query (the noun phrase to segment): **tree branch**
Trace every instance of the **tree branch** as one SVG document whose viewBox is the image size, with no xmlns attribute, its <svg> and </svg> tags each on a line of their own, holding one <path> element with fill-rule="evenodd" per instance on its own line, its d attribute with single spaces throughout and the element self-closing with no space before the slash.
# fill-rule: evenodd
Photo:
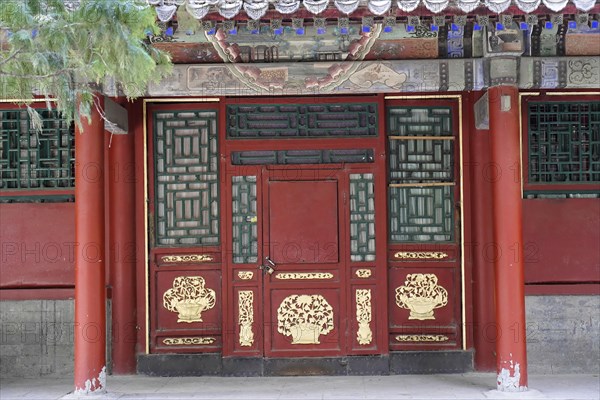
<svg viewBox="0 0 600 400">
<path fill-rule="evenodd" d="M 0 65 L 6 64 L 8 62 L 12 59 L 16 57 L 20 52 L 21 54 L 22 49 L 19 49 L 15 51 L 7 57 L 1 60 L 0 61 Z"/>
<path fill-rule="evenodd" d="M 76 71 L 72 68 L 67 68 L 65 69 L 61 69 L 53 73 L 42 75 L 21 74 L 8 72 L 4 71 L 0 69 L 0 75 L 24 79 L 42 79 L 54 77 L 71 73 Z"/>
</svg>

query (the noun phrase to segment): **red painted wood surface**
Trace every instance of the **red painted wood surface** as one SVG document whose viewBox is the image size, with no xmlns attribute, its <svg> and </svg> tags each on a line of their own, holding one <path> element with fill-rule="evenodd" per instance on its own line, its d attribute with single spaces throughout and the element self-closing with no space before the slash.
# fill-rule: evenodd
<svg viewBox="0 0 600 400">
<path fill-rule="evenodd" d="M 9 203 L 0 205 L 0 241 L 1 245 L 0 288 L 59 288 L 74 287 L 75 244 L 74 203 Z"/>
<path fill-rule="evenodd" d="M 133 134 L 114 135 L 108 153 L 109 162 L 108 185 L 109 252 L 110 270 L 109 278 L 112 291 L 112 370 L 113 374 L 131 374 L 136 372 L 135 344 L 136 340 L 136 310 L 135 265 L 136 253 L 135 230 L 135 178 L 134 139 Z"/>
<path fill-rule="evenodd" d="M 494 296 L 489 295 L 494 291 L 494 271 L 493 258 L 488 256 L 486 251 L 493 242 L 492 201 L 492 182 L 489 178 L 492 165 L 490 131 L 481 131 L 474 129 L 474 121 L 472 118 L 470 124 L 471 158 L 468 164 L 471 171 L 472 222 L 471 227 L 472 239 L 466 249 L 466 258 L 472 260 L 473 266 L 473 335 L 475 352 L 474 357 L 476 370 L 494 371 L 496 366 L 495 347 L 495 338 L 485 334 L 487 328 L 495 327 L 495 313 Z M 472 95 L 471 99 L 478 99 L 481 94 L 476 97 Z"/>
<path fill-rule="evenodd" d="M 345 353 L 347 339 L 352 333 L 347 331 L 346 319 L 350 319 L 345 302 L 346 286 L 339 283 L 345 281 L 344 260 L 340 259 L 339 253 L 345 254 L 347 248 L 346 243 L 339 243 L 339 239 L 346 236 L 346 224 L 338 221 L 346 214 L 338 174 L 333 171 L 308 170 L 281 170 L 272 172 L 263 186 L 268 198 L 264 203 L 263 215 L 267 215 L 263 246 L 265 255 L 275 262 L 275 272 L 264 276 L 265 347 L 264 354 L 268 357 L 279 356 L 302 357 L 314 355 L 340 355 Z M 281 328 L 278 318 L 279 310 L 286 298 L 293 295 L 305 296 L 321 296 L 332 307 L 333 330 L 317 335 L 320 344 L 293 344 L 293 336 L 280 332 Z M 281 280 L 277 278 L 279 273 L 324 272 L 332 274 L 333 279 L 316 279 L 312 280 L 290 279 Z"/>
<path fill-rule="evenodd" d="M 494 241 L 496 252 L 494 257 L 495 273 L 496 322 L 500 333 L 496 345 L 496 372 L 500 375 L 506 372 L 517 381 L 517 388 L 528 386 L 525 323 L 523 247 L 521 181 L 508 171 L 518 171 L 520 164 L 520 140 L 518 98 L 518 88 L 511 86 L 496 86 L 488 89 L 492 156 L 492 160 L 502 175 L 492 182 L 493 194 L 493 208 Z M 498 382 L 498 390 L 510 390 L 511 384 Z"/>
<path fill-rule="evenodd" d="M 552 283 L 600 283 L 600 199 L 591 199 L 532 199 L 523 201 L 523 228 L 524 244 L 525 280 L 527 284 Z"/>
<path fill-rule="evenodd" d="M 75 166 L 76 187 L 75 194 L 77 201 L 75 205 L 75 239 L 77 243 L 75 255 L 75 335 L 74 385 L 76 391 L 89 392 L 103 392 L 105 382 L 99 379 L 106 370 L 106 347 L 105 238 L 104 123 L 96 107 L 91 109 L 91 124 L 86 120 L 82 121 L 82 129 L 76 127 Z M 99 107 L 103 107 L 103 99 L 98 97 Z"/>
<path fill-rule="evenodd" d="M 146 197 L 145 186 L 146 178 L 144 172 L 148 161 L 145 157 L 145 153 L 148 141 L 144 135 L 145 111 L 142 98 L 127 105 L 130 130 L 130 134 L 134 135 L 134 151 L 136 168 L 135 193 L 135 224 L 136 246 L 136 298 L 137 344 L 136 349 L 137 353 L 145 354 L 148 341 L 147 307 L 149 299 L 148 299 L 146 279 L 148 272 L 148 265 L 146 261 L 146 255 L 147 245 L 145 241 L 145 237 L 147 233 L 145 217 L 145 211 Z"/>
<path fill-rule="evenodd" d="M 276 264 L 312 264 L 339 263 L 338 191 L 337 182 L 332 180 L 318 181 L 293 181 L 270 181 L 268 185 L 269 195 L 268 213 L 269 217 L 269 235 L 268 239 L 269 249 L 268 255 Z M 306 267 L 317 267 L 310 265 Z"/>
</svg>

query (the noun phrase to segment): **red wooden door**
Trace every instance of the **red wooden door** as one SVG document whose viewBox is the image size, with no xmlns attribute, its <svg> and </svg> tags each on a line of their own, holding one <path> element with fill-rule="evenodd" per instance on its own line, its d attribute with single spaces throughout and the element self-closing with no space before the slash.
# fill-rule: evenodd
<svg viewBox="0 0 600 400">
<path fill-rule="evenodd" d="M 269 172 L 263 183 L 263 257 L 264 275 L 263 282 L 264 354 L 269 357 L 278 356 L 336 355 L 345 352 L 346 315 L 344 281 L 344 240 L 345 224 L 340 222 L 345 214 L 344 193 L 340 186 L 338 173 L 334 170 L 277 170 Z"/>
</svg>

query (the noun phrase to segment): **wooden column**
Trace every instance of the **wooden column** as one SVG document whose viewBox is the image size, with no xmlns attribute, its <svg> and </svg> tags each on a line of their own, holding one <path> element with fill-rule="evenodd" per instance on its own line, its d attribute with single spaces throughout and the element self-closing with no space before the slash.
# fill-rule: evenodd
<svg viewBox="0 0 600 400">
<path fill-rule="evenodd" d="M 76 244 L 75 261 L 75 336 L 74 385 L 76 394 L 101 393 L 105 391 L 106 373 L 106 341 L 105 290 L 104 197 L 104 123 L 96 108 L 92 107 L 90 125 L 87 119 L 81 118 L 82 129 L 76 127 L 75 138 L 75 237 Z M 98 103 L 102 106 L 102 98 L 97 98 Z"/>
<path fill-rule="evenodd" d="M 490 133 L 487 127 L 478 127 L 474 126 L 470 139 L 471 196 L 472 240 L 470 248 L 473 259 L 473 303 L 475 362 L 476 371 L 495 371 L 495 354 L 496 340 L 498 335 L 495 319 L 495 309 L 493 293 L 494 287 L 494 268 L 493 251 L 494 247 L 493 232 L 493 213 L 492 180 L 495 176 L 496 170 L 492 162 Z M 476 98 L 473 92 L 471 99 Z M 488 101 L 484 98 L 478 101 Z"/>
<path fill-rule="evenodd" d="M 518 88 L 513 86 L 495 86 L 488 89 L 489 105 L 489 119 L 493 161 L 495 172 L 492 178 L 493 202 L 494 249 L 496 318 L 498 329 L 498 338 L 496 342 L 496 365 L 498 376 L 498 391 L 522 391 L 527 389 L 527 370 L 525 328 L 524 277 L 522 222 L 521 163 L 518 94 Z"/>
<path fill-rule="evenodd" d="M 135 174 L 134 137 L 133 133 L 112 135 L 111 144 L 109 150 L 109 205 L 110 269 L 112 296 L 112 374 L 132 374 L 136 372 L 136 360 L 135 356 L 136 338 L 136 293 L 135 276 L 136 254 L 135 231 Z"/>
</svg>

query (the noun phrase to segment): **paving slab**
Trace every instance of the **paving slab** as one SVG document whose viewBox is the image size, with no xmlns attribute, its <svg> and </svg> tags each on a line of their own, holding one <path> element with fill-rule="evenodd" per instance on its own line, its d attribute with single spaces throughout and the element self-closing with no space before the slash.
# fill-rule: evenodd
<svg viewBox="0 0 600 400">
<path fill-rule="evenodd" d="M 120 400 L 135 399 L 164 399 L 285 400 L 305 400 L 380 399 L 384 400 L 443 399 L 477 400 L 494 399 L 513 399 L 517 400 L 534 399 L 561 400 L 600 400 L 600 379 L 597 374 L 577 375 L 530 375 L 529 382 L 532 391 L 509 394 L 495 391 L 495 373 L 468 373 L 466 374 L 426 375 L 281 377 L 152 377 L 136 375 L 126 376 L 108 376 L 107 381 L 108 392 L 104 395 L 76 396 L 72 394 L 72 377 L 57 378 L 0 378 L 0 400 L 25 399 L 116 399 Z"/>
</svg>

